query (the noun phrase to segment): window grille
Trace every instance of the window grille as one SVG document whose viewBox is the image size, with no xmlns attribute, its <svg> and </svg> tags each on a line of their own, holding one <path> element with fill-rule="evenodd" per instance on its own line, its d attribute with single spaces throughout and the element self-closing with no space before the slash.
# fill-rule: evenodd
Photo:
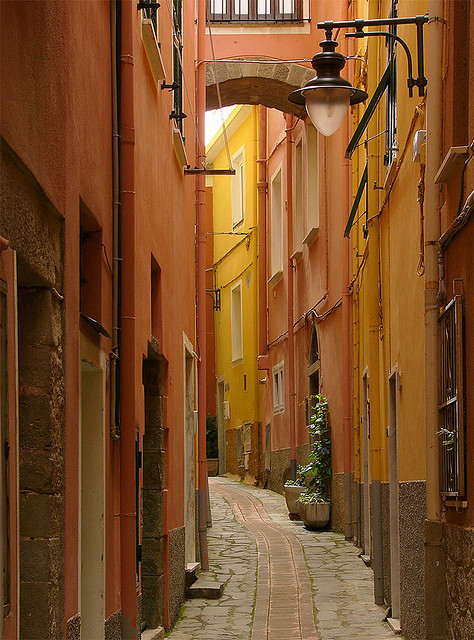
<svg viewBox="0 0 474 640">
<path fill-rule="evenodd" d="M 173 5 L 173 21 L 174 25 L 173 48 L 173 80 L 175 84 L 175 88 L 173 92 L 173 111 L 170 117 L 174 119 L 177 127 L 183 135 L 183 119 L 187 117 L 183 110 L 183 80 L 181 62 L 183 58 L 182 25 L 182 0 L 174 0 Z"/>
<path fill-rule="evenodd" d="M 464 417 L 463 352 L 463 324 L 462 297 L 458 295 L 453 298 L 439 317 L 439 418 L 440 454 L 441 470 L 440 479 L 441 483 L 440 492 L 444 497 L 463 497 L 465 493 L 465 439 L 464 435 L 465 423 Z"/>
<path fill-rule="evenodd" d="M 211 22 L 246 22 L 250 23 L 267 22 L 300 22 L 304 20 L 309 20 L 309 2 L 306 0 L 208 0 L 208 14 Z"/>
</svg>

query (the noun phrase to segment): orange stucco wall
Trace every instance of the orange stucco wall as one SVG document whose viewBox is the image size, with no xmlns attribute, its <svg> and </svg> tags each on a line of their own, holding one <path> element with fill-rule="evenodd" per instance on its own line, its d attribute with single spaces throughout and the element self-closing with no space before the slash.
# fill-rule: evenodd
<svg viewBox="0 0 474 640">
<path fill-rule="evenodd" d="M 78 613 L 79 475 L 80 330 L 91 336 L 89 327 L 79 323 L 79 246 L 80 204 L 91 212 L 101 230 L 104 252 L 98 290 L 101 325 L 112 335 L 111 274 L 105 258 L 112 261 L 112 114 L 110 1 L 66 2 L 45 1 L 38 3 L 2 2 L 2 87 L 1 135 L 29 170 L 65 223 L 65 320 L 66 414 L 65 453 L 66 463 L 64 550 L 65 575 L 64 623 Z M 121 430 L 133 438 L 138 424 L 141 445 L 144 426 L 144 396 L 142 382 L 142 365 L 151 335 L 151 258 L 161 267 L 162 302 L 162 335 L 159 347 L 167 361 L 165 425 L 168 429 L 168 512 L 165 517 L 168 529 L 184 526 L 183 434 L 184 430 L 184 334 L 197 351 L 195 332 L 195 177 L 184 176 L 172 146 L 172 93 L 160 90 L 154 82 L 141 37 L 141 13 L 133 2 L 122 2 L 122 24 L 130 27 L 130 39 L 121 43 L 130 57 L 122 64 L 133 62 L 126 107 L 133 123 L 128 136 L 122 135 L 122 148 L 133 140 L 134 185 L 133 208 L 129 208 L 132 195 L 122 192 L 121 203 L 126 214 L 122 222 L 122 237 L 128 260 L 121 265 L 127 287 L 122 314 L 134 317 L 122 321 L 130 344 L 121 355 L 129 384 L 122 391 L 122 409 L 126 418 Z M 121 528 L 119 514 L 124 505 L 119 493 L 128 485 L 130 499 L 134 490 L 134 448 L 123 454 L 126 438 L 114 441 L 107 436 L 105 441 L 106 549 L 106 617 L 119 609 L 125 593 L 120 583 L 121 565 L 132 557 L 129 581 L 135 602 L 134 535 L 120 547 Z M 194 166 L 195 133 L 192 114 L 196 114 L 194 69 L 196 32 L 194 3 L 183 2 L 183 64 L 191 105 L 184 90 L 183 95 L 185 145 L 189 163 Z M 172 80 L 172 39 L 170 18 L 164 6 L 159 13 L 159 35 L 167 82 Z M 92 334 L 92 338 L 108 358 L 112 340 Z M 133 331 L 125 327 L 125 322 L 134 322 Z"/>
</svg>

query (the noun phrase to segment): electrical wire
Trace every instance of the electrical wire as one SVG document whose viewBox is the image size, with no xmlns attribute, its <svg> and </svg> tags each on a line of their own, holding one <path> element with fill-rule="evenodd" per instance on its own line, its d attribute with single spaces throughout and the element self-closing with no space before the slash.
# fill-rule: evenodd
<svg viewBox="0 0 474 640">
<path fill-rule="evenodd" d="M 220 91 L 220 87 L 217 76 L 216 61 L 212 33 L 209 9 L 209 3 L 207 6 L 207 16 L 209 33 L 212 57 L 213 61 L 213 66 L 214 82 L 215 80 L 219 109 L 220 109 L 224 141 L 228 162 L 229 169 L 233 169 L 228 142 L 226 129 L 225 125 L 224 118 L 222 111 L 222 100 Z"/>
</svg>

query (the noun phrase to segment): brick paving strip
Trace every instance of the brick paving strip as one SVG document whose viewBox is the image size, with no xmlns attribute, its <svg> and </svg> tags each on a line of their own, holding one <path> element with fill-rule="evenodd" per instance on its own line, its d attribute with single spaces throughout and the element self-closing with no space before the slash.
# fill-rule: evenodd
<svg viewBox="0 0 474 640">
<path fill-rule="evenodd" d="M 311 532 L 303 528 L 301 523 L 291 522 L 288 517 L 284 498 L 279 494 L 239 483 L 223 477 L 209 479 L 213 525 L 208 531 L 209 560 L 213 575 L 226 586 L 221 600 L 192 599 L 186 602 L 181 618 L 167 637 L 173 640 L 332 640 L 403 640 L 402 636 L 395 636 L 383 621 L 384 609 L 373 604 L 373 573 L 358 557 L 358 550 L 340 534 L 329 531 Z M 314 622 L 313 603 L 316 617 L 316 627 Z"/>
<path fill-rule="evenodd" d="M 227 484 L 213 483 L 212 490 L 220 493 L 228 500 L 238 521 L 249 529 L 256 539 L 258 552 L 257 589 L 251 640 L 316 640 L 317 636 L 314 618 L 311 584 L 301 545 L 295 536 L 287 533 L 268 516 L 262 503 L 252 495 L 242 491 L 239 487 Z"/>
</svg>

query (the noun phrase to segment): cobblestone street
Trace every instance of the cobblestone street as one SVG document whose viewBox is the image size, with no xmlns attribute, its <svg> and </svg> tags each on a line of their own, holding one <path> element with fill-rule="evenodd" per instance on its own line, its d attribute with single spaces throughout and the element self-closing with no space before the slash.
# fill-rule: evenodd
<svg viewBox="0 0 474 640">
<path fill-rule="evenodd" d="M 358 557 L 356 548 L 341 535 L 330 532 L 309 532 L 298 522 L 292 522 L 288 519 L 285 501 L 282 495 L 241 484 L 225 478 L 214 478 L 209 480 L 213 526 L 208 529 L 209 558 L 211 570 L 219 582 L 224 583 L 224 594 L 219 600 L 195 599 L 187 601 L 179 621 L 168 635 L 171 640 L 327 640 L 389 640 L 395 637 L 383 620 L 384 609 L 373 604 L 373 588 L 372 573 Z"/>
</svg>

